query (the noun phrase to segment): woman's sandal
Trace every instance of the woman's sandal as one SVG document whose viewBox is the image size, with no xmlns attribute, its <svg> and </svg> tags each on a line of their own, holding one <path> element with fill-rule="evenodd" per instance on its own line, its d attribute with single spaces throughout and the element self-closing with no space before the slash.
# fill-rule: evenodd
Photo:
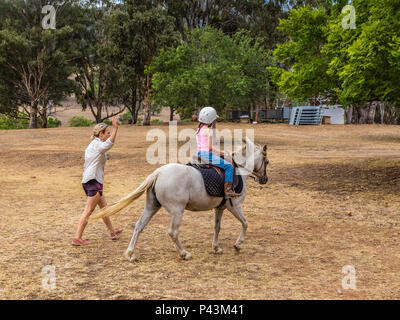
<svg viewBox="0 0 400 320">
<path fill-rule="evenodd" d="M 90 242 L 86 241 L 86 240 L 74 238 L 75 239 L 73 239 L 71 244 L 75 246 L 85 246 L 90 244 Z"/>
<path fill-rule="evenodd" d="M 113 233 L 110 233 L 110 236 L 112 240 L 116 240 L 118 239 L 118 235 L 122 233 L 123 231 L 122 227 L 121 229 L 119 229 Z"/>
</svg>

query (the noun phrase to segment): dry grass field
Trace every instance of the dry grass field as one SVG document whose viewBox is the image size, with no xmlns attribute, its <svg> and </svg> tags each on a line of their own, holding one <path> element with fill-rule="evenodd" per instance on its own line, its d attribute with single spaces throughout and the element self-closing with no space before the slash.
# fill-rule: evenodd
<svg viewBox="0 0 400 320">
<path fill-rule="evenodd" d="M 70 128 L 0 131 L 0 201 L 1 205 L 0 234 L 0 299 L 398 299 L 400 295 L 400 213 L 399 179 L 400 175 L 400 126 L 311 126 L 219 124 L 219 129 L 254 128 L 256 142 L 268 144 L 269 166 L 269 183 L 262 186 L 249 179 L 248 183 L 249 193 L 243 207 L 249 223 L 246 240 L 240 254 L 233 247 L 241 229 L 240 223 L 228 212 L 224 213 L 219 242 L 225 253 L 215 256 L 211 246 L 213 231 L 213 212 L 185 212 L 180 231 L 180 240 L 192 255 L 192 260 L 182 262 L 168 235 L 169 214 L 162 208 L 140 236 L 137 247 L 138 263 L 129 263 L 123 256 L 133 231 L 132 226 L 143 211 L 145 196 L 139 199 L 122 212 L 112 217 L 113 224 L 125 230 L 118 241 L 110 240 L 104 224 L 98 220 L 89 223 L 84 235 L 92 244 L 87 247 L 74 247 L 70 244 L 86 200 L 81 184 L 85 148 L 89 142 L 90 128 Z M 139 126 L 121 126 L 106 166 L 104 188 L 109 203 L 114 202 L 137 187 L 157 166 L 147 164 L 145 157 L 146 148 L 153 142 L 146 142 L 147 128 Z M 356 290 L 342 290 L 342 267 L 350 264 L 356 269 Z M 42 268 L 47 265 L 55 266 L 56 286 L 52 291 L 42 289 Z M 195 128 L 196 124 L 189 124 L 179 128 Z M 167 126 L 158 126 L 163 130 L 168 130 Z"/>
</svg>

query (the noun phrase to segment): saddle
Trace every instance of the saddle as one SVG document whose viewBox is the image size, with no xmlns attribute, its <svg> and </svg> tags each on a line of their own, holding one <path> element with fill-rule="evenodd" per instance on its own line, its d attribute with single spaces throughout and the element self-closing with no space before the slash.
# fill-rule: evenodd
<svg viewBox="0 0 400 320">
<path fill-rule="evenodd" d="M 224 191 L 225 171 L 202 158 L 198 156 L 193 156 L 194 162 L 186 164 L 200 171 L 202 176 L 207 193 L 211 196 L 216 197 L 224 197 Z M 233 188 L 236 193 L 241 193 L 243 188 L 243 181 L 241 175 L 236 175 L 237 169 L 236 171 L 237 166 L 233 160 Z M 225 199 L 224 199 L 220 206 L 221 206 L 225 203 Z"/>
</svg>

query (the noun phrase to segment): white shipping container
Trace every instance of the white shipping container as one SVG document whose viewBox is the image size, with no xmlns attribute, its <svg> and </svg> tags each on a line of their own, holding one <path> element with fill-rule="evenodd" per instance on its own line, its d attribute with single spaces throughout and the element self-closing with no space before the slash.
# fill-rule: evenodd
<svg viewBox="0 0 400 320">
<path fill-rule="evenodd" d="M 330 123 L 333 124 L 345 124 L 345 120 L 344 109 L 338 106 L 320 106 L 323 108 L 323 112 L 322 115 L 330 117 Z"/>
</svg>

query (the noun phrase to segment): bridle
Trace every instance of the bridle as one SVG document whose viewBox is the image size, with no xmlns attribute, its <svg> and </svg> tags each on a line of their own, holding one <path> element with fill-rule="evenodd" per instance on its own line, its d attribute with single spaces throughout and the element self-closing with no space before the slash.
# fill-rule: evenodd
<svg viewBox="0 0 400 320">
<path fill-rule="evenodd" d="M 250 176 L 252 178 L 255 180 L 258 178 L 260 182 L 262 180 L 267 180 L 267 177 L 266 168 L 269 162 L 267 159 L 267 153 L 263 151 L 262 154 L 263 155 L 261 167 L 257 169 L 254 169 Z M 262 175 L 258 172 L 263 168 L 263 173 Z"/>
<path fill-rule="evenodd" d="M 267 160 L 267 153 L 263 151 L 262 152 L 263 157 L 262 159 L 262 163 L 260 167 L 261 168 L 255 169 L 249 174 L 249 177 L 253 178 L 255 181 L 258 177 L 259 181 L 268 180 L 266 170 L 267 165 L 269 164 L 269 160 Z M 232 160 L 237 166 L 242 168 L 249 172 L 249 171 L 240 165 L 237 164 L 237 161 L 236 163 L 232 154 L 231 158 Z M 263 174 L 258 173 L 263 167 Z"/>
</svg>

